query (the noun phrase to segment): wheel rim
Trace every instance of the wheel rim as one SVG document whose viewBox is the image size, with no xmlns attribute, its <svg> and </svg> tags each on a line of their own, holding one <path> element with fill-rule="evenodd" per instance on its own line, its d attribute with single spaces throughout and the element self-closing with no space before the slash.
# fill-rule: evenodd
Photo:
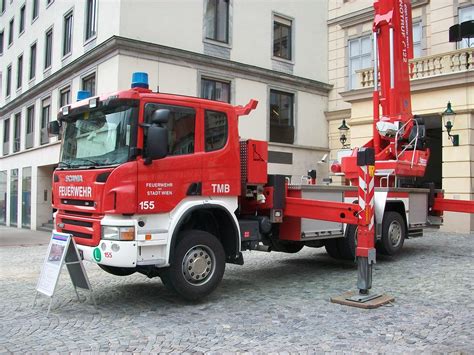
<svg viewBox="0 0 474 355">
<path fill-rule="evenodd" d="M 402 229 L 401 224 L 397 221 L 393 221 L 390 225 L 388 230 L 388 234 L 389 240 L 393 247 L 397 247 L 400 245 L 402 238 Z"/>
<path fill-rule="evenodd" d="M 215 256 L 213 251 L 209 247 L 202 245 L 198 245 L 189 249 L 183 258 L 182 267 L 182 271 L 186 281 L 190 284 L 197 286 L 207 283 L 212 277 L 215 271 Z"/>
</svg>

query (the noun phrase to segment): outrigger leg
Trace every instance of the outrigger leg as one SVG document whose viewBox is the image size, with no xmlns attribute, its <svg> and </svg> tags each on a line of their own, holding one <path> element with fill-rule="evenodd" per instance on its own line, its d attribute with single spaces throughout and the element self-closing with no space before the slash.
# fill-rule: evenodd
<svg viewBox="0 0 474 355">
<path fill-rule="evenodd" d="M 363 308 L 375 308 L 394 300 L 394 298 L 389 296 L 378 294 L 370 294 L 369 291 L 372 287 L 372 268 L 376 261 L 374 213 L 374 187 L 375 156 L 373 148 L 362 148 L 358 150 L 357 159 L 357 163 L 359 170 L 358 198 L 360 210 L 357 234 L 357 245 L 356 252 L 358 271 L 357 287 L 359 291 L 358 294 L 351 292 L 344 294 L 341 296 L 331 298 L 332 302 Z"/>
</svg>

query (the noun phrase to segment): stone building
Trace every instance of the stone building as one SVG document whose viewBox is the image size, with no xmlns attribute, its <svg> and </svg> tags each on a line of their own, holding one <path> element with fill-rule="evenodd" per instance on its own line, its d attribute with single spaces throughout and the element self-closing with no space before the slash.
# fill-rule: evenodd
<svg viewBox="0 0 474 355">
<path fill-rule="evenodd" d="M 270 171 L 303 176 L 308 169 L 318 167 L 321 173 L 327 171 L 327 166 L 316 164 L 328 150 L 327 122 L 325 118 L 329 90 L 327 60 L 327 2 L 309 0 L 294 2 L 283 1 L 187 0 L 166 1 L 124 0 L 0 0 L 0 138 L 0 224 L 35 229 L 48 224 L 51 219 L 51 175 L 58 162 L 60 142 L 48 136 L 46 129 L 48 122 L 54 119 L 60 107 L 74 100 L 79 90 L 90 90 L 93 94 L 110 92 L 130 87 L 132 71 L 148 72 L 152 89 L 159 87 L 160 91 L 227 101 L 236 105 L 245 104 L 252 98 L 259 100 L 259 106 L 252 116 L 241 119 L 240 128 L 242 137 L 270 140 Z"/>
</svg>

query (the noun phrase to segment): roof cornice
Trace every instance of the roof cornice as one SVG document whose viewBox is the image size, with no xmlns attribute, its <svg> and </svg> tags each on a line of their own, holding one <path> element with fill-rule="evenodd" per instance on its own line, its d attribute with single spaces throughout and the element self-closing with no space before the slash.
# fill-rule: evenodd
<svg viewBox="0 0 474 355">
<path fill-rule="evenodd" d="M 333 86 L 327 83 L 292 75 L 242 63 L 227 60 L 189 51 L 118 36 L 113 36 L 49 76 L 0 108 L 0 116 L 4 116 L 31 101 L 31 99 L 57 87 L 67 79 L 85 70 L 96 63 L 101 62 L 116 54 L 130 54 L 137 56 L 151 57 L 155 60 L 191 65 L 198 68 L 206 68 L 210 66 L 244 78 L 280 85 L 290 85 L 294 88 L 326 96 Z"/>
</svg>

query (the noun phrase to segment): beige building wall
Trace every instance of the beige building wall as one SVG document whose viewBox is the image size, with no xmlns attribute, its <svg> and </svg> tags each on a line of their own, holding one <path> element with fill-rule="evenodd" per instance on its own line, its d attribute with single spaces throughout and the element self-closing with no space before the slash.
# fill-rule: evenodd
<svg viewBox="0 0 474 355">
<path fill-rule="evenodd" d="M 474 200 L 474 80 L 473 49 L 457 49 L 457 43 L 449 43 L 449 26 L 458 23 L 459 10 L 473 5 L 472 1 L 424 0 L 414 0 L 413 5 L 413 23 L 421 23 L 420 57 L 413 59 L 412 98 L 413 113 L 432 117 L 437 116 L 445 110 L 447 102 L 451 101 L 454 110 L 457 114 L 451 134 L 459 134 L 460 145 L 455 147 L 451 144 L 443 126 L 442 145 L 442 186 L 448 199 Z M 329 41 L 329 82 L 335 86 L 329 95 L 328 111 L 326 115 L 329 128 L 329 137 L 330 157 L 335 161 L 341 150 L 338 128 L 344 118 L 350 127 L 349 140 L 351 147 L 361 146 L 372 137 L 372 107 L 373 71 L 369 68 L 358 71 L 358 86 L 353 88 L 349 86 L 349 60 L 348 44 L 350 40 L 370 33 L 373 19 L 372 1 L 361 0 L 343 1 L 345 0 L 329 1 L 328 37 Z M 464 232 L 474 231 L 474 215 L 445 212 L 445 230 Z M 333 180 L 342 183 L 342 179 L 334 175 Z"/>
</svg>

